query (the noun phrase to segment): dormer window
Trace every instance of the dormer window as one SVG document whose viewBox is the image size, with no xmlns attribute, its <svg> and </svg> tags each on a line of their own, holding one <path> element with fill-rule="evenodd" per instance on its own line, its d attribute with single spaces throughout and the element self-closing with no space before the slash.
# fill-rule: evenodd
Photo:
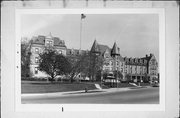
<svg viewBox="0 0 180 118">
<path fill-rule="evenodd" d="M 35 48 L 35 53 L 38 54 L 39 54 L 39 48 Z"/>
<path fill-rule="evenodd" d="M 50 46 L 54 46 L 52 44 L 52 41 L 49 41 Z"/>
<path fill-rule="evenodd" d="M 46 46 L 53 46 L 53 41 L 49 40 L 46 41 Z"/>
<path fill-rule="evenodd" d="M 109 58 L 109 54 L 106 52 L 104 55 L 105 58 Z"/>
</svg>

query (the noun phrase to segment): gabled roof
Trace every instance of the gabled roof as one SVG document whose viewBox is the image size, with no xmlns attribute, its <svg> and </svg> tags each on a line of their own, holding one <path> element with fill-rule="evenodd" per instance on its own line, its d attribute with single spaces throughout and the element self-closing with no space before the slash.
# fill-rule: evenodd
<svg viewBox="0 0 180 118">
<path fill-rule="evenodd" d="M 124 60 L 126 64 L 131 65 L 146 65 L 147 64 L 147 60 L 146 59 L 138 58 L 130 58 L 124 57 Z"/>
<path fill-rule="evenodd" d="M 102 56 L 104 54 L 106 50 L 109 50 L 110 52 L 110 48 L 106 45 L 102 45 L 98 44 L 99 51 L 101 54 Z"/>
<path fill-rule="evenodd" d="M 53 37 L 54 42 L 54 46 L 61 46 L 66 47 L 65 44 L 64 40 L 61 40 L 61 39 L 57 37 Z"/>
<path fill-rule="evenodd" d="M 37 37 L 33 37 L 32 40 L 32 44 L 37 44 L 44 45 L 45 43 L 45 36 L 40 35 Z"/>
<path fill-rule="evenodd" d="M 84 50 L 72 49 L 67 49 L 66 51 L 66 55 L 69 56 L 73 55 L 76 56 L 80 55 L 81 54 L 86 54 L 90 52 L 88 50 Z"/>
<path fill-rule="evenodd" d="M 46 36 L 39 35 L 38 37 L 33 37 L 32 40 L 32 44 L 46 45 L 45 44 L 45 40 L 46 38 L 50 38 L 50 36 L 46 37 Z M 51 37 L 51 38 L 54 42 L 54 46 L 66 47 L 64 41 L 64 40 L 59 39 L 61 38 L 55 37 Z"/>
<path fill-rule="evenodd" d="M 142 59 L 144 59 L 148 61 L 151 59 L 152 55 L 148 56 L 147 54 L 146 56 L 141 58 Z"/>
<path fill-rule="evenodd" d="M 107 49 L 110 53 L 110 51 L 111 49 L 106 45 L 104 45 L 98 44 L 96 40 L 95 40 L 91 49 L 91 53 L 100 53 L 100 55 L 103 55 Z"/>
<path fill-rule="evenodd" d="M 118 61 L 119 60 L 122 62 L 124 62 L 124 58 L 120 55 L 118 55 L 117 59 L 118 57 Z"/>
</svg>

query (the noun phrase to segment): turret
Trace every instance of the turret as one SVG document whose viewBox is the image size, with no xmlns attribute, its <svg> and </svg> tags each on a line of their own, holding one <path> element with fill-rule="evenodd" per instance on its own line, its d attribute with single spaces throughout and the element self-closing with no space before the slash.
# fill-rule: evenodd
<svg viewBox="0 0 180 118">
<path fill-rule="evenodd" d="M 117 46 L 116 42 L 115 42 L 111 51 L 111 54 L 112 56 L 116 56 L 120 55 L 120 50 Z"/>
<path fill-rule="evenodd" d="M 90 52 L 93 53 L 100 53 L 100 52 L 97 41 L 95 40 L 93 44 Z"/>
</svg>

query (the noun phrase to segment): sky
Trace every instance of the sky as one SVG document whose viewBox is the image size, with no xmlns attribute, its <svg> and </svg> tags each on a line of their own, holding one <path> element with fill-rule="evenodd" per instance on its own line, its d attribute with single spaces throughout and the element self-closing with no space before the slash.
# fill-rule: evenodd
<svg viewBox="0 0 180 118">
<path fill-rule="evenodd" d="M 156 57 L 157 60 L 159 60 L 159 33 L 158 14 L 85 14 L 86 18 L 81 20 L 81 14 L 25 14 L 21 16 L 21 31 L 22 37 L 26 37 L 31 38 L 34 36 L 42 35 L 47 36 L 51 31 L 52 36 L 57 37 L 65 41 L 67 48 L 80 49 L 80 24 L 82 21 L 82 28 L 81 49 L 86 50 L 90 50 L 93 43 L 95 39 L 99 44 L 108 45 L 111 49 L 115 41 L 120 49 L 120 52 L 123 57 L 127 56 L 128 57 L 143 57 L 147 54 L 153 53 Z"/>
</svg>

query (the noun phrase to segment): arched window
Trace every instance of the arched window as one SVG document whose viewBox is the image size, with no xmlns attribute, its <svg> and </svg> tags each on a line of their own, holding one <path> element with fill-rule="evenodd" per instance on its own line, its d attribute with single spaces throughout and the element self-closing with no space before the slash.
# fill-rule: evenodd
<svg viewBox="0 0 180 118">
<path fill-rule="evenodd" d="M 38 57 L 35 57 L 35 63 L 38 63 L 39 60 Z"/>
</svg>

